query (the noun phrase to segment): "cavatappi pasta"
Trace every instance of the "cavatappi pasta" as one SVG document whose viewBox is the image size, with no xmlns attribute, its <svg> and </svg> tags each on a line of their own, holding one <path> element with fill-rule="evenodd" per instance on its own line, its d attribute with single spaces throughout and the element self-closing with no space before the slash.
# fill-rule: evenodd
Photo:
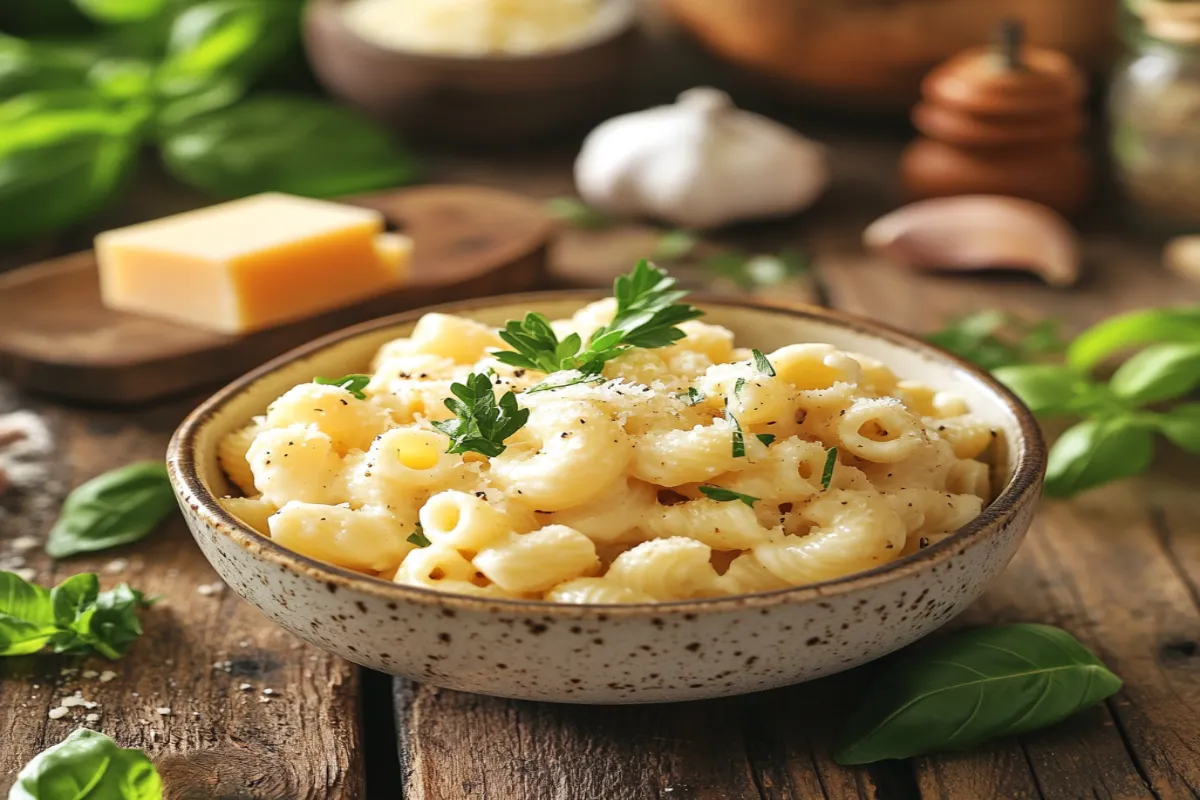
<svg viewBox="0 0 1200 800">
<path fill-rule="evenodd" d="M 877 360 L 818 343 L 793 344 L 766 354 L 773 376 L 722 327 L 694 320 L 682 323 L 683 339 L 659 349 L 633 349 L 604 364 L 602 378 L 548 391 L 523 393 L 538 383 L 566 382 L 578 373 L 545 374 L 504 364 L 492 354 L 506 348 L 495 330 L 465 318 L 428 313 L 407 338 L 390 342 L 379 351 L 362 395 L 334 385 L 300 384 L 277 399 L 262 417 L 225 439 L 218 454 L 226 474 L 246 496 L 223 500 L 230 512 L 288 548 L 317 559 L 405 584 L 465 594 L 576 603 L 656 602 L 759 592 L 822 581 L 880 566 L 944 537 L 976 517 L 989 498 L 989 468 L 978 459 L 995 436 L 957 397 L 900 379 Z M 449 438 L 431 423 L 454 417 L 445 404 L 453 383 L 475 373 L 487 374 L 497 395 L 512 391 L 530 416 L 498 456 L 447 453 Z M 558 336 L 587 335 L 613 318 L 615 301 L 605 299 L 551 325 Z"/>
</svg>

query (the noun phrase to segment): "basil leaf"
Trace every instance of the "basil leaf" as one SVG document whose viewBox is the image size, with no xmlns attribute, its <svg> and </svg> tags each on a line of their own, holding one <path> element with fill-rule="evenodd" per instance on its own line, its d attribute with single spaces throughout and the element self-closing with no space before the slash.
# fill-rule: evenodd
<svg viewBox="0 0 1200 800">
<path fill-rule="evenodd" d="M 1200 454 L 1200 403 L 1178 405 L 1155 419 L 1159 431 L 1171 442 L 1189 453 Z"/>
<path fill-rule="evenodd" d="M 834 752 L 834 760 L 843 765 L 864 764 L 886 759 L 906 758 L 930 752 L 969 749 L 997 736 L 1020 734 L 1052 725 L 1110 696 L 1120 689 L 1123 682 L 1072 636 L 1059 628 L 1037 624 L 1014 624 L 964 632 L 901 657 L 868 690 L 862 704 L 850 718 L 845 743 Z"/>
<path fill-rule="evenodd" d="M 1149 467 L 1153 457 L 1154 442 L 1151 430 L 1131 416 L 1086 419 L 1065 431 L 1050 451 L 1045 482 L 1045 494 L 1052 497 L 1066 497 L 1110 481 L 1144 473 Z"/>
<path fill-rule="evenodd" d="M 134 590 L 126 584 L 121 584 L 112 590 L 99 594 L 91 606 L 83 609 L 69 626 L 69 632 L 75 639 L 64 637 L 63 642 L 55 641 L 55 650 L 60 653 L 80 652 L 91 649 L 110 659 L 116 659 L 122 656 L 143 632 L 137 610 L 149 605 L 140 591 Z"/>
<path fill-rule="evenodd" d="M 88 729 L 78 729 L 63 741 L 39 754 L 22 769 L 9 795 L 9 800 L 59 800 L 66 798 L 105 800 L 163 800 L 161 779 L 149 758 L 141 750 L 121 748 L 105 735 Z"/>
<path fill-rule="evenodd" d="M 300 33 L 300 10 L 303 4 L 289 0 L 211 0 L 190 5 L 173 19 L 168 35 L 166 55 L 160 68 L 160 80 L 169 83 L 192 78 L 231 74 L 244 81 L 255 79 L 265 68 L 297 44 Z"/>
<path fill-rule="evenodd" d="M 313 197 L 328 197 L 390 187 L 413 179 L 415 171 L 413 159 L 387 132 L 355 113 L 320 100 L 302 96 L 264 95 L 190 120 L 188 126 L 166 132 L 160 149 L 167 169 L 179 180 L 215 195 L 233 197 L 273 190 Z"/>
<path fill-rule="evenodd" d="M 0 98 L 9 98 L 33 91 L 78 88 L 83 82 L 92 62 L 76 50 L 44 43 L 36 43 L 0 34 Z"/>
<path fill-rule="evenodd" d="M 1036 414 L 1042 416 L 1083 413 L 1104 407 L 1106 401 L 1111 402 L 1105 388 L 1067 366 L 1048 364 L 1027 364 L 1023 365 L 1001 367 L 993 370 L 993 375 L 1010 389 Z"/>
<path fill-rule="evenodd" d="M 45 551 L 55 559 L 80 553 L 97 551 L 139 540 L 153 531 L 177 506 L 165 467 L 161 462 L 145 460 L 98 476 L 74 490 L 65 501 L 60 517 L 50 532 Z"/>
<path fill-rule="evenodd" d="M 167 7 L 167 0 L 73 0 L 76 6 L 85 14 L 98 22 L 108 24 L 133 22 L 150 19 L 160 14 Z"/>
<path fill-rule="evenodd" d="M 70 627 L 88 607 L 95 603 L 99 594 L 99 577 L 93 573 L 82 573 L 66 579 L 50 592 L 50 599 L 56 625 L 63 628 Z"/>
<path fill-rule="evenodd" d="M 0 242 L 32 237 L 54 231 L 90 216 L 113 198 L 131 172 L 141 140 L 140 130 L 150 110 L 144 104 L 113 104 L 89 89 L 30 92 L 0 103 Z"/>
<path fill-rule="evenodd" d="M 0 656 L 15 656 L 37 652 L 45 646 L 56 631 L 55 620 L 50 594 L 42 587 L 25 581 L 13 573 L 0 571 Z"/>
<path fill-rule="evenodd" d="M 1107 319 L 1085 331 L 1072 342 L 1067 351 L 1067 363 L 1080 372 L 1089 370 L 1107 357 L 1121 350 L 1143 344 L 1166 341 L 1185 342 L 1200 342 L 1200 307 L 1184 307 L 1171 309 L 1151 309 L 1132 312 Z"/>
<path fill-rule="evenodd" d="M 1151 346 L 1132 356 L 1119 367 L 1113 375 L 1109 385 L 1116 395 L 1139 405 L 1149 404 L 1177 398 L 1187 394 L 1200 384 L 1200 342 L 1186 344 L 1170 343 Z"/>
</svg>

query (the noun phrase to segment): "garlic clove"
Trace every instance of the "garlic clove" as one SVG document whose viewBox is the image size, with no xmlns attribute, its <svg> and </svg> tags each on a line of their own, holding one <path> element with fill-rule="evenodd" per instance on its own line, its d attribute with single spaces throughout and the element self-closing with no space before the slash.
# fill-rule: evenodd
<svg viewBox="0 0 1200 800">
<path fill-rule="evenodd" d="M 738 109 L 724 92 L 704 86 L 683 92 L 676 103 L 616 117 L 598 126 L 585 140 L 575 165 L 576 190 L 588 204 L 613 215 L 660 219 L 688 229 L 707 229 L 743 220 L 783 216 L 800 211 L 815 201 L 829 181 L 824 149 L 789 128 L 760 115 Z"/>
<path fill-rule="evenodd" d="M 1165 244 L 1163 255 L 1163 263 L 1169 271 L 1192 282 L 1200 282 L 1200 236 L 1194 235 L 1176 237 Z"/>
<path fill-rule="evenodd" d="M 994 195 L 969 195 L 924 200 L 905 206 L 878 219 L 864 231 L 863 242 L 866 247 L 906 266 L 925 270 L 970 271 L 989 269 L 1007 269 L 1034 273 L 1051 286 L 1064 287 L 1075 283 L 1081 275 L 1078 237 L 1065 219 L 1050 208 L 1027 200 Z"/>
</svg>

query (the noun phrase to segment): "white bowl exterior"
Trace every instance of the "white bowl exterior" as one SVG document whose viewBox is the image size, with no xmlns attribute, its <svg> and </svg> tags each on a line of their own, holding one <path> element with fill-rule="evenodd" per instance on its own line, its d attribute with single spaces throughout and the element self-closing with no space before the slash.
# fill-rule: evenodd
<svg viewBox="0 0 1200 800">
<path fill-rule="evenodd" d="M 170 464 L 186 520 L 203 552 L 228 585 L 282 626 L 309 642 L 370 668 L 453 689 L 522 699 L 588 703 L 631 703 L 688 700 L 758 691 L 811 679 L 870 661 L 928 634 L 963 610 L 1009 562 L 1029 527 L 1036 503 L 1036 486 L 985 533 L 959 544 L 949 558 L 866 576 L 852 583 L 726 600 L 664 605 L 659 608 L 586 607 L 540 604 L 499 602 L 444 596 L 429 592 L 394 593 L 353 580 L 327 580 L 316 570 L 299 569 L 263 553 L 269 545 L 251 536 L 236 540 L 203 514 L 179 483 L 177 456 Z M 200 429 L 195 446 L 197 475 L 217 497 L 229 491 L 215 459 L 215 443 L 287 389 L 316 375 L 363 371 L 379 345 L 412 329 L 408 323 L 347 340 L 271 372 L 230 400 Z M 1019 421 L 987 386 L 967 372 L 885 340 L 829 322 L 788 317 L 789 323 L 766 335 L 756 326 L 752 344 L 766 350 L 798 340 L 823 341 L 884 360 L 901 375 L 960 393 L 1011 442 L 1019 433 Z M 714 309 L 707 318 L 746 337 L 747 310 Z M 497 325 L 533 304 L 467 313 Z M 572 301 L 540 301 L 533 307 L 551 316 L 565 316 L 582 304 Z M 1000 452 L 1003 484 L 1016 466 L 1017 447 Z"/>
<path fill-rule="evenodd" d="M 549 603 L 546 614 L 529 614 L 482 602 L 478 609 L 400 602 L 313 577 L 267 561 L 215 529 L 186 507 L 187 522 L 206 556 L 229 586 L 283 627 L 315 645 L 373 669 L 448 688 L 484 694 L 543 701 L 611 704 L 691 700 L 759 691 L 816 678 L 873 660 L 928 634 L 962 611 L 1009 562 L 1029 524 L 1034 504 L 1028 504 L 1006 525 L 939 565 L 907 573 L 900 579 L 798 603 L 752 604 L 720 612 L 671 610 L 634 616 L 592 608 L 568 615 Z"/>
</svg>

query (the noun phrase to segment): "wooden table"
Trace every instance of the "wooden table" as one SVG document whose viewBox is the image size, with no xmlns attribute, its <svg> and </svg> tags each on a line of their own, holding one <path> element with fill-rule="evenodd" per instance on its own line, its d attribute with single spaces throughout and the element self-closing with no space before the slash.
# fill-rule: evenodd
<svg viewBox="0 0 1200 800">
<path fill-rule="evenodd" d="M 280 631 L 231 592 L 200 593 L 217 579 L 178 519 L 139 545 L 54 564 L 36 549 L 22 555 L 45 584 L 82 570 L 99 570 L 108 584 L 122 579 L 167 601 L 144 615 L 147 633 L 119 663 L 43 656 L 3 659 L 0 672 L 0 790 L 27 760 L 81 724 L 85 708 L 55 722 L 46 713 L 75 689 L 99 704 L 96 728 L 155 757 L 172 798 L 377 798 L 528 800 L 738 800 L 742 798 L 1174 798 L 1200 795 L 1200 499 L 1194 490 L 1200 467 L 1163 445 L 1153 475 L 1096 490 L 1069 502 L 1046 502 L 1023 548 L 1002 578 L 957 624 L 1040 620 L 1073 632 L 1126 681 L 1116 697 L 1052 729 L 974 750 L 848 770 L 831 762 L 828 743 L 872 667 L 800 686 L 746 697 L 667 706 L 581 707 L 515 702 L 457 693 L 366 672 Z M 1157 266 L 1159 243 L 1133 238 L 1107 213 L 1085 221 L 1089 277 L 1072 291 L 1054 291 L 1025 278 L 924 277 L 862 254 L 857 238 L 864 224 L 899 201 L 892 177 L 900 136 L 858 134 L 832 137 L 836 185 L 818 207 L 798 220 L 743 229 L 715 240 L 765 251 L 786 244 L 808 247 L 816 256 L 813 278 L 789 290 L 799 299 L 811 299 L 920 332 L 937 327 L 945 316 L 987 307 L 1062 316 L 1072 330 L 1126 308 L 1200 299 L 1200 288 L 1169 276 Z M 160 458 L 172 429 L 198 397 L 123 412 L 75 408 L 20 395 L 0 384 L 0 411 L 28 408 L 45 417 L 56 439 L 50 478 L 35 491 L 0 497 L 0 561 L 11 557 L 13 539 L 45 535 L 67 490 L 101 471 L 141 458 Z M 545 197 L 570 192 L 570 148 L 500 159 L 436 158 L 431 178 L 490 184 Z M 553 255 L 559 281 L 603 283 L 647 250 L 654 236 L 637 228 L 596 234 L 568 233 Z M 150 175 L 100 226 L 172 212 L 202 201 Z M 40 256 L 73 248 L 87 239 L 67 237 L 31 248 Z M 7 266 L 30 259 L 29 248 L 6 254 Z M 116 670 L 116 679 L 103 683 L 83 671 Z"/>
</svg>

